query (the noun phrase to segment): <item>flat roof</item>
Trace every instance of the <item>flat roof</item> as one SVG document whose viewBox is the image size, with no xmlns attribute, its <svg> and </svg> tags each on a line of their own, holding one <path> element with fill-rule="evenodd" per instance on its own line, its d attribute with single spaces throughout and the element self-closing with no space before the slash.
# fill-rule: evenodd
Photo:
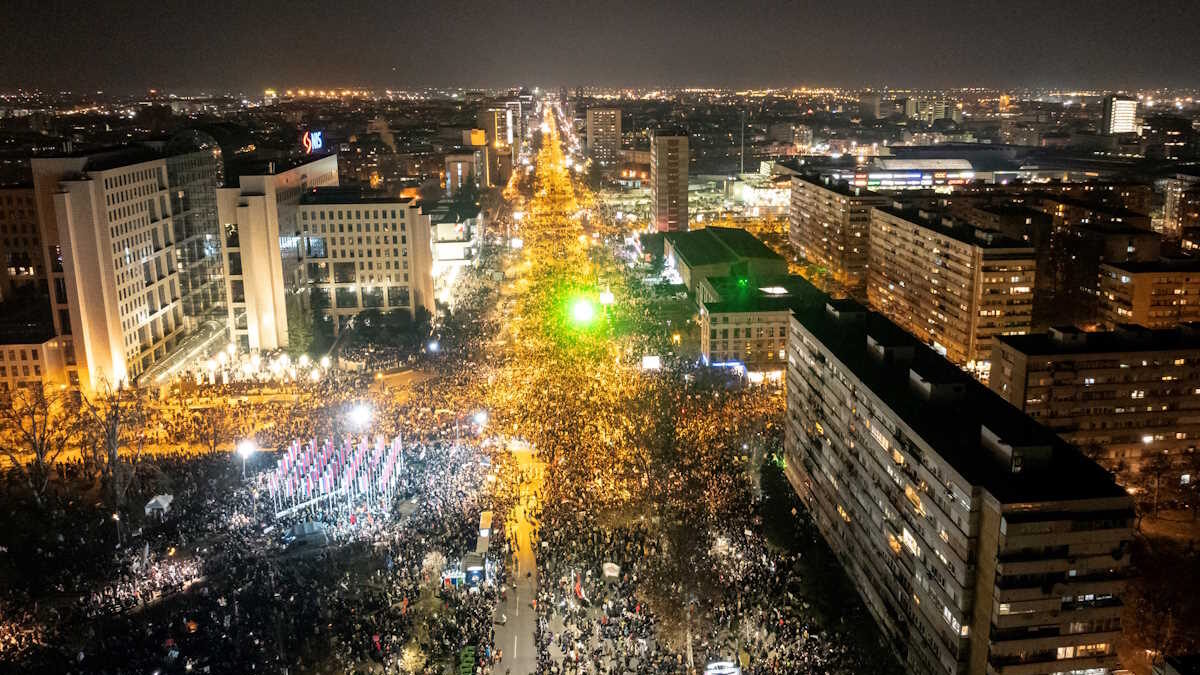
<svg viewBox="0 0 1200 675">
<path fill-rule="evenodd" d="M 744 229 L 738 228 L 714 227 L 708 227 L 700 231 L 709 233 L 716 238 L 737 256 L 741 258 L 755 258 L 785 260 L 782 256 Z"/>
<path fill-rule="evenodd" d="M 1152 273 L 1182 272 L 1186 273 L 1200 272 L 1200 258 L 1161 258 L 1156 260 L 1119 262 L 1115 261 L 1102 262 L 1100 266 L 1107 266 L 1133 274 Z"/>
<path fill-rule="evenodd" d="M 860 187 L 851 186 L 848 181 L 838 181 L 831 178 L 812 174 L 792 175 L 793 179 L 803 181 L 815 186 L 831 191 L 844 196 L 853 197 L 887 199 L 883 195 Z"/>
<path fill-rule="evenodd" d="M 393 204 L 406 204 L 414 200 L 410 197 L 398 197 L 383 192 L 351 187 L 319 187 L 308 190 L 301 195 L 300 205 L 372 204 L 388 203 Z"/>
<path fill-rule="evenodd" d="M 886 213 L 960 241 L 986 249 L 1028 249 L 1033 255 L 1033 246 L 1029 243 L 1006 235 L 998 231 L 977 227 L 961 221 L 951 220 L 952 224 L 945 223 L 940 216 L 924 214 L 917 208 L 897 208 L 885 205 L 874 207 Z"/>
<path fill-rule="evenodd" d="M 943 159 L 927 158 L 877 158 L 874 162 L 879 169 L 895 171 L 902 170 L 926 170 L 937 171 L 941 170 L 960 171 L 970 171 L 975 169 L 969 160 L 958 158 L 947 158 Z"/>
<path fill-rule="evenodd" d="M 842 314 L 839 319 L 825 305 L 803 307 L 793 311 L 793 317 L 903 421 L 972 485 L 982 486 L 1003 503 L 1042 502 L 1127 496 L 1107 471 L 1050 431 L 881 315 L 871 312 L 852 300 L 829 302 Z M 1040 446 L 1052 448 L 1048 464 L 1031 466 L 1021 473 L 1012 473 L 990 449 L 983 445 L 981 434 L 983 426 L 1014 447 Z M 930 382 L 958 387 L 962 393 L 944 401 L 931 401 L 914 392 L 910 379 L 910 369 Z M 912 360 L 896 363 L 878 358 L 868 346 L 868 335 L 883 345 L 911 350 Z"/>
<path fill-rule="evenodd" d="M 478 205 L 469 204 L 453 201 L 442 200 L 422 207 L 422 213 L 431 217 L 431 223 L 436 224 L 451 222 L 456 223 L 478 217 L 481 211 Z"/>
<path fill-rule="evenodd" d="M 666 241 L 669 241 L 675 252 L 684 262 L 693 267 L 698 266 L 737 262 L 737 257 L 708 234 L 699 234 L 707 232 L 707 229 L 689 232 L 671 232 L 666 234 Z"/>
<path fill-rule="evenodd" d="M 1019 335 L 997 335 L 994 339 L 1005 343 L 1017 351 L 1030 356 L 1044 356 L 1066 354 L 1086 354 L 1128 352 L 1147 352 L 1174 349 L 1200 349 L 1200 324 L 1190 323 L 1166 329 L 1152 329 L 1134 325 L 1119 325 L 1116 330 L 1100 332 L 1086 332 L 1073 327 L 1052 330 L 1048 332 Z"/>
<path fill-rule="evenodd" d="M 238 179 L 242 176 L 266 176 L 275 175 L 337 155 L 336 150 L 320 155 L 310 155 L 277 157 L 255 156 L 237 157 L 227 162 L 226 173 L 226 181 L 227 187 L 236 187 L 239 183 Z"/>
<path fill-rule="evenodd" d="M 1127 218 L 1149 218 L 1146 214 L 1139 213 L 1122 207 L 1104 205 L 1076 198 L 1060 192 L 1040 192 L 1039 197 L 1044 201 L 1049 201 L 1077 207 L 1100 213 Z"/>
<path fill-rule="evenodd" d="M 752 279 L 732 276 L 720 277 L 708 277 L 707 281 L 720 296 L 720 301 L 704 302 L 704 307 L 710 314 L 775 311 L 783 311 L 806 305 L 818 304 L 823 305 L 827 296 L 806 280 L 796 274 L 783 277 L 760 279 Z"/>
</svg>

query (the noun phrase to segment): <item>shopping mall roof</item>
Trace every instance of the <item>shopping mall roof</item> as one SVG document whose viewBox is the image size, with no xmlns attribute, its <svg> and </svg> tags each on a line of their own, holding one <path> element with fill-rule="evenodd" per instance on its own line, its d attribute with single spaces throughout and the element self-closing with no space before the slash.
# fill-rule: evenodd
<svg viewBox="0 0 1200 675">
<path fill-rule="evenodd" d="M 969 160 L 963 159 L 928 159 L 906 158 L 878 158 L 874 160 L 874 164 L 879 170 L 898 171 L 969 171 L 975 169 Z"/>
</svg>

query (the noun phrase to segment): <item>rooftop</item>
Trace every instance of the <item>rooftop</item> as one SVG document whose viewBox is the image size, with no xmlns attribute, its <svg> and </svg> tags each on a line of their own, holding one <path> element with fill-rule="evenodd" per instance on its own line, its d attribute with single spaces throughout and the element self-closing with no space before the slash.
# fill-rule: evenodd
<svg viewBox="0 0 1200 675">
<path fill-rule="evenodd" d="M 437 224 L 450 222 L 457 223 L 478 217 L 481 211 L 479 205 L 468 204 L 456 201 L 443 200 L 425 206 L 422 210 L 423 214 L 430 215 L 432 224 Z"/>
<path fill-rule="evenodd" d="M 997 231 L 979 228 L 963 222 L 943 218 L 915 208 L 897 208 L 894 204 L 876 207 L 881 211 L 962 242 L 986 249 L 1024 249 L 1033 250 L 1029 243 L 1003 234 Z"/>
<path fill-rule="evenodd" d="M 827 297 L 805 279 L 795 274 L 783 277 L 755 280 L 745 277 L 732 276 L 722 277 L 709 277 L 705 280 L 720 297 L 719 301 L 703 303 L 705 310 L 711 314 L 720 313 L 783 311 L 810 304 L 823 304 Z"/>
<path fill-rule="evenodd" d="M 932 159 L 910 158 L 876 158 L 873 163 L 881 170 L 896 171 L 915 170 L 938 171 L 970 171 L 974 168 L 970 161 L 963 159 Z"/>
<path fill-rule="evenodd" d="M 397 197 L 387 193 L 352 187 L 318 187 L 305 192 L 301 197 L 301 205 L 339 204 L 406 204 L 413 201 L 413 198 L 405 197 Z"/>
<path fill-rule="evenodd" d="M 703 229 L 684 232 L 671 232 L 666 234 L 666 238 L 679 258 L 691 267 L 731 263 L 746 259 L 766 259 L 784 261 L 783 257 L 768 247 L 744 229 L 737 228 L 709 227 Z"/>
<path fill-rule="evenodd" d="M 226 183 L 228 187 L 234 187 L 238 185 L 240 176 L 264 176 L 277 175 L 296 168 L 325 159 L 330 156 L 336 156 L 336 151 L 320 155 L 287 156 L 271 157 L 260 155 L 252 155 L 236 158 L 231 161 L 227 161 L 226 170 Z"/>
<path fill-rule="evenodd" d="M 1127 496 L 1105 470 L 1051 432 L 890 321 L 849 299 L 796 309 L 792 316 L 827 348 L 844 367 L 971 484 L 983 487 L 1004 504 Z M 985 427 L 1013 448 L 1050 448 L 1046 462 L 1014 474 L 983 441 L 982 431 Z M 953 389 L 954 394 L 944 399 L 926 398 L 914 392 L 913 374 L 941 389 Z M 912 358 L 881 359 L 868 344 L 868 335 L 879 345 L 902 350 Z"/>
<path fill-rule="evenodd" d="M 1133 274 L 1154 273 L 1187 273 L 1200 272 L 1200 258 L 1161 258 L 1156 260 L 1116 262 L 1102 262 L 1100 266 L 1106 266 Z"/>
<path fill-rule="evenodd" d="M 875 198 L 883 200 L 884 196 L 860 187 L 853 187 L 846 181 L 836 181 L 827 176 L 819 176 L 812 174 L 796 175 L 792 178 L 848 197 Z"/>
<path fill-rule="evenodd" d="M 995 339 L 1009 345 L 1021 353 L 1032 356 L 1043 356 L 1069 354 L 1092 354 L 1126 352 L 1147 352 L 1176 349 L 1200 349 L 1200 324 L 1187 323 L 1180 326 L 1167 329 L 1151 329 L 1134 325 L 1119 325 L 1116 330 L 1101 332 L 1086 332 L 1074 327 L 1052 328 L 1049 332 L 1020 335 L 998 335 Z"/>
<path fill-rule="evenodd" d="M 1060 193 L 1045 192 L 1040 195 L 1043 202 L 1047 201 L 1085 209 L 1098 213 L 1106 214 L 1114 217 L 1129 218 L 1146 218 L 1146 215 L 1125 208 L 1100 204 L 1068 196 Z"/>
</svg>

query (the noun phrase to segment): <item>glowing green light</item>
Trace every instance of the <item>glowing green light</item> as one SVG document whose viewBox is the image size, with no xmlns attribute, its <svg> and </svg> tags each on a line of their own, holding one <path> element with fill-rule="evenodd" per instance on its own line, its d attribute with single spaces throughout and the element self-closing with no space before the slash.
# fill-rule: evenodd
<svg viewBox="0 0 1200 675">
<path fill-rule="evenodd" d="M 591 323 L 595 318 L 595 309 L 591 301 L 586 298 L 579 298 L 573 301 L 570 311 L 573 323 L 581 326 L 585 326 Z"/>
</svg>

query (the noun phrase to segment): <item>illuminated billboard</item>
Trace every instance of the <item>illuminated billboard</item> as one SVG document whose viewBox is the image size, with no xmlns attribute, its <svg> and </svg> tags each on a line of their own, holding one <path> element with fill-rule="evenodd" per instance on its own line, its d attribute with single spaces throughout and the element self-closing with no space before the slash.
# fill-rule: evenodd
<svg viewBox="0 0 1200 675">
<path fill-rule="evenodd" d="M 324 132 L 321 130 L 312 130 L 304 132 L 301 139 L 302 146 L 306 154 L 312 154 L 321 150 L 324 148 Z"/>
</svg>

